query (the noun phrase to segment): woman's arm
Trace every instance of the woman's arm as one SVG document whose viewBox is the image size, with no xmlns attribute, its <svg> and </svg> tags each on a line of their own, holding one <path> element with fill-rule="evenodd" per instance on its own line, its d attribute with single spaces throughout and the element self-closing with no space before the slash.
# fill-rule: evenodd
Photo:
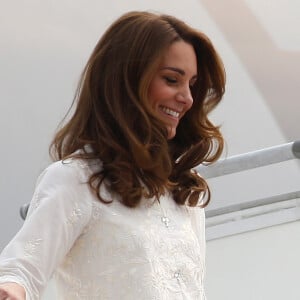
<svg viewBox="0 0 300 300">
<path fill-rule="evenodd" d="M 62 262 L 77 238 L 88 223 L 91 215 L 92 205 L 88 187 L 84 178 L 80 178 L 83 172 L 82 168 L 75 162 L 65 163 L 58 162 L 51 165 L 42 175 L 39 180 L 32 200 L 30 206 L 27 217 L 21 229 L 9 244 L 5 247 L 0 256 L 0 284 L 6 284 L 12 282 L 17 283 L 25 288 L 26 299 L 35 300 L 40 299 L 40 296 L 56 268 Z"/>
<path fill-rule="evenodd" d="M 26 299 L 25 290 L 22 286 L 16 283 L 7 283 L 3 284 L 0 284 L 0 300 L 24 300 Z"/>
</svg>

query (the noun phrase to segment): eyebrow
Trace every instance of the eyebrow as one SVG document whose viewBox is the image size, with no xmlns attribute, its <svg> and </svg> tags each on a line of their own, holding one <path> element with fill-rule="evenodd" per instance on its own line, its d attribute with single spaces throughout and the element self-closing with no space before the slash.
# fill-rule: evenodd
<svg viewBox="0 0 300 300">
<path fill-rule="evenodd" d="M 162 70 L 166 70 L 165 69 L 177 72 L 178 73 L 183 76 L 186 75 L 185 71 L 181 69 L 174 67 L 163 67 Z M 190 79 L 195 79 L 197 78 L 197 74 L 195 75 Z"/>
</svg>

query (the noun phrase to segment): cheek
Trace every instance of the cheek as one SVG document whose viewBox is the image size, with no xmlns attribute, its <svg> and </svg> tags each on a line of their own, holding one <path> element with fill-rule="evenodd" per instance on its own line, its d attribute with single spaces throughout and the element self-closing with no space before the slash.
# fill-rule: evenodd
<svg viewBox="0 0 300 300">
<path fill-rule="evenodd" d="M 153 82 L 149 87 L 148 98 L 150 103 L 153 108 L 157 105 L 159 105 L 164 102 L 169 100 L 168 99 L 172 96 L 172 92 L 171 88 L 160 82 Z"/>
<path fill-rule="evenodd" d="M 149 88 L 148 95 L 148 99 L 151 107 L 154 108 L 155 104 L 156 104 L 157 100 L 159 97 L 159 90 L 157 84 L 156 85 L 154 81 L 153 84 L 152 82 Z"/>
</svg>

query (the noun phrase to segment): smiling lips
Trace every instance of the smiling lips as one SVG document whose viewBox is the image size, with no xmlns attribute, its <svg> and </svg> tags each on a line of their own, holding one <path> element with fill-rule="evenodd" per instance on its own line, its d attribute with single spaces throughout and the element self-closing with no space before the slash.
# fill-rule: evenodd
<svg viewBox="0 0 300 300">
<path fill-rule="evenodd" d="M 162 111 L 168 115 L 169 115 L 175 118 L 178 118 L 180 113 L 167 107 L 163 106 L 160 107 Z"/>
</svg>

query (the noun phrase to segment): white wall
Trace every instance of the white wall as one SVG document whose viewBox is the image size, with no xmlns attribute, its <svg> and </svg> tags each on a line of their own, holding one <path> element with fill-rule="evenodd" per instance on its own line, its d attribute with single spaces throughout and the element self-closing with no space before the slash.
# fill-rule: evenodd
<svg viewBox="0 0 300 300">
<path fill-rule="evenodd" d="M 207 276 L 206 284 L 207 296 L 209 300 L 229 299 L 258 300 L 279 300 L 283 299 L 294 300 L 300 299 L 300 290 L 299 283 L 300 265 L 299 250 L 300 222 L 298 221 L 242 234 L 211 241 L 207 243 Z"/>
<path fill-rule="evenodd" d="M 292 135 L 288 135 L 273 110 L 272 103 L 258 84 L 257 79 L 249 70 L 242 56 L 238 52 L 237 43 L 241 43 L 239 38 L 247 36 L 249 53 L 255 65 L 255 55 L 259 54 L 260 48 L 254 37 L 239 31 L 239 26 L 232 26 L 231 29 L 238 41 L 224 33 L 223 28 L 218 22 L 218 16 L 211 8 L 210 4 L 221 3 L 216 0 L 157 1 L 143 0 L 119 1 L 47 0 L 43 1 L 29 0 L 25 2 L 14 0 L 1 1 L 0 17 L 0 139 L 1 143 L 0 152 L 1 175 L 0 182 L 0 249 L 8 242 L 22 224 L 19 214 L 19 207 L 30 200 L 38 174 L 49 162 L 47 150 L 50 140 L 59 121 L 65 113 L 71 102 L 80 72 L 99 37 L 112 20 L 122 13 L 131 10 L 153 10 L 172 14 L 207 33 L 215 44 L 225 63 L 227 74 L 227 92 L 223 102 L 213 114 L 213 119 L 221 124 L 227 143 L 227 156 L 287 142 Z M 208 296 L 212 299 L 246 299 L 247 291 L 253 295 L 256 287 L 262 288 L 262 283 L 256 279 L 264 277 L 265 287 L 273 286 L 274 271 L 266 263 L 282 266 L 300 250 L 300 240 L 296 238 L 298 222 L 274 229 L 260 231 L 209 242 L 208 247 Z M 299 188 L 299 164 L 292 162 L 285 166 L 276 166 L 225 177 L 210 181 L 213 192 L 212 207 L 229 203 L 269 196 L 281 192 L 289 192 Z M 239 0 L 255 14 L 256 20 L 280 47 L 295 54 L 299 52 L 300 40 L 292 35 L 282 35 L 282 32 L 272 30 L 274 24 L 286 28 L 285 33 L 300 27 L 299 18 L 295 17 L 295 12 L 300 10 L 298 1 L 280 1 L 281 8 L 268 5 L 269 1 Z M 297 285 L 297 267 L 292 269 L 280 267 L 281 288 L 287 292 L 286 299 L 293 299 L 290 286 Z M 223 14 L 228 21 L 240 14 L 235 8 L 235 0 L 228 0 Z M 298 94 L 287 95 L 290 90 L 286 90 L 286 98 L 282 99 L 291 113 L 296 111 Z M 292 228 L 279 248 L 274 239 L 274 231 L 278 231 Z M 277 246 L 273 250 L 283 251 L 281 256 L 277 251 L 272 257 L 266 250 L 265 244 Z M 250 254 L 255 254 L 257 264 L 250 264 Z M 256 299 L 277 299 L 272 297 L 262 296 L 258 293 Z M 232 275 L 225 276 L 228 265 L 231 265 Z M 299 61 L 295 59 L 295 69 L 300 70 Z M 281 70 L 271 70 L 270 78 Z M 260 14 L 260 4 L 264 7 L 265 15 Z M 232 281 L 238 281 L 240 285 L 235 285 Z M 225 256 L 223 263 L 219 262 L 223 256 Z M 241 283 L 243 276 L 248 279 Z M 241 297 L 240 290 L 245 292 Z M 269 82 L 265 83 L 268 90 Z M 294 122 L 293 127 L 299 124 Z"/>
</svg>

